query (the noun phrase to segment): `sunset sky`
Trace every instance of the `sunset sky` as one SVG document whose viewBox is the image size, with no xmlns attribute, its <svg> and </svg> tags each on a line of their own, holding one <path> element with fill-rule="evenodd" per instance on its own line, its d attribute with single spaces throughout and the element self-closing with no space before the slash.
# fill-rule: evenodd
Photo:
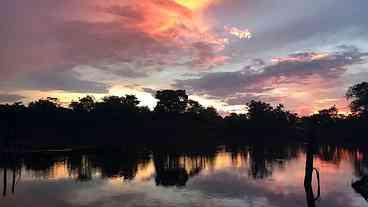
<svg viewBox="0 0 368 207">
<path fill-rule="evenodd" d="M 309 114 L 324 108 L 336 105 L 343 111 L 347 110 L 344 95 L 348 87 L 355 83 L 368 80 L 368 0 L 340 1 L 336 0 L 72 0 L 1 0 L 0 8 L 0 102 L 28 101 L 50 96 L 59 98 L 62 102 L 67 103 L 88 94 L 95 96 L 135 94 L 141 100 L 143 105 L 155 106 L 153 95 L 157 89 L 186 89 L 191 98 L 207 106 L 213 106 L 223 113 L 244 111 L 244 104 L 253 99 L 274 103 L 283 103 L 287 109 L 303 114 Z"/>
</svg>

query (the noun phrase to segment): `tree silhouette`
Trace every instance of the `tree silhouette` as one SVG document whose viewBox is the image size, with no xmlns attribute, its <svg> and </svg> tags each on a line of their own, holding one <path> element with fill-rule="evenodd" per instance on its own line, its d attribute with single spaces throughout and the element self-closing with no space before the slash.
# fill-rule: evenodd
<svg viewBox="0 0 368 207">
<path fill-rule="evenodd" d="M 188 96 L 185 91 L 186 90 L 164 90 L 160 91 L 157 91 L 155 98 L 159 100 L 155 108 L 155 112 L 162 113 L 180 114 L 185 112 L 187 108 L 188 100 Z"/>
<path fill-rule="evenodd" d="M 236 141 L 259 141 L 264 139 L 254 139 L 254 137 L 262 138 L 275 137 L 274 141 L 280 141 L 280 138 L 302 140 L 306 138 L 314 137 L 319 140 L 335 137 L 335 141 L 359 141 L 358 137 L 367 133 L 366 120 L 368 107 L 367 95 L 368 83 L 362 83 L 351 87 L 347 94 L 347 98 L 352 99 L 351 110 L 361 116 L 344 116 L 339 114 L 336 106 L 322 110 L 315 114 L 301 118 L 296 114 L 286 110 L 284 105 L 280 104 L 275 106 L 265 102 L 253 100 L 246 104 L 247 112 L 240 114 L 233 113 L 223 118 L 219 114 L 215 108 L 202 106 L 198 101 L 190 100 L 184 90 L 165 90 L 157 91 L 156 97 L 158 102 L 153 112 L 147 106 L 139 106 L 140 102 L 135 95 L 115 96 L 107 96 L 97 101 L 91 95 L 72 102 L 67 109 L 55 98 L 50 97 L 31 102 L 27 107 L 20 103 L 0 105 L 0 133 L 3 143 L 9 143 L 10 139 L 14 140 L 18 137 L 17 142 L 22 140 L 28 143 L 37 144 L 51 144 L 55 145 L 60 143 L 85 144 L 133 142 L 147 143 L 170 142 L 178 143 L 182 142 L 193 143 L 219 142 L 226 143 L 231 138 Z M 109 141 L 98 138 L 100 136 L 111 137 Z M 141 138 L 141 140 L 128 138 L 133 135 Z M 199 136 L 204 137 L 201 141 L 195 138 Z M 51 136 L 57 136 L 58 138 L 50 139 Z M 118 138 L 122 136 L 129 137 L 124 139 Z"/>
<path fill-rule="evenodd" d="M 200 103 L 199 105 L 199 102 L 192 100 L 188 100 L 186 111 L 188 113 L 194 116 L 200 115 L 205 109 Z"/>
<path fill-rule="evenodd" d="M 95 99 L 93 96 L 86 96 L 82 98 L 78 101 L 79 102 L 74 101 L 69 105 L 72 110 L 78 112 L 90 112 L 94 110 L 96 106 Z"/>
<path fill-rule="evenodd" d="M 186 111 L 185 113 L 191 116 L 196 119 L 198 119 L 205 122 L 210 122 L 217 121 L 222 118 L 221 117 L 218 113 L 216 109 L 213 107 L 204 107 L 196 101 L 192 100 L 188 100 Z"/>
<path fill-rule="evenodd" d="M 57 98 L 55 98 L 49 97 L 45 99 L 41 99 L 37 101 L 31 102 L 28 107 L 28 109 L 32 112 L 45 113 L 52 112 L 57 112 L 60 106 Z"/>
<path fill-rule="evenodd" d="M 136 96 L 132 95 L 128 95 L 124 96 L 120 96 L 122 97 L 116 96 L 107 96 L 102 99 L 102 102 L 98 102 L 96 105 L 96 110 L 100 112 L 109 112 L 118 113 L 123 111 L 125 112 L 130 111 L 134 111 L 138 109 L 138 104 L 140 103 Z"/>
<path fill-rule="evenodd" d="M 216 109 L 213 107 L 208 107 L 204 109 L 201 114 L 202 118 L 207 121 L 216 121 L 221 119 L 221 117 L 218 113 Z"/>
<path fill-rule="evenodd" d="M 136 96 L 132 95 L 127 95 L 123 98 L 122 103 L 129 108 L 133 109 L 137 108 L 137 107 L 140 102 Z"/>
<path fill-rule="evenodd" d="M 246 104 L 248 108 L 248 114 L 249 119 L 254 120 L 264 120 L 269 118 L 272 116 L 273 108 L 270 104 L 259 101 L 257 101 L 253 100 Z"/>
<path fill-rule="evenodd" d="M 330 108 L 321 110 L 316 114 L 311 115 L 310 118 L 311 122 L 316 126 L 314 127 L 327 127 L 332 125 L 336 123 L 336 122 L 339 117 L 338 110 L 335 105 Z"/>
<path fill-rule="evenodd" d="M 123 106 L 124 101 L 124 97 L 114 96 L 107 96 L 102 99 L 102 102 L 97 103 L 96 110 L 99 111 L 112 111 L 116 110 L 116 111 L 120 110 Z"/>
<path fill-rule="evenodd" d="M 347 99 L 352 101 L 350 105 L 351 111 L 360 115 L 368 116 L 368 82 L 363 82 L 358 84 L 357 84 L 349 88 L 346 94 Z"/>
</svg>

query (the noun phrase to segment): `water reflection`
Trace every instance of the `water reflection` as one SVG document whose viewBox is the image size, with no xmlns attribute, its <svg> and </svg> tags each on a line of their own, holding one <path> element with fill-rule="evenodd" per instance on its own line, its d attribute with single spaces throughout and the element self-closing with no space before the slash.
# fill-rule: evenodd
<svg viewBox="0 0 368 207">
<path fill-rule="evenodd" d="M 2 195 L 5 197 L 7 195 L 8 191 L 8 172 L 11 176 L 11 193 L 14 194 L 15 192 L 15 186 L 20 178 L 21 176 L 21 165 L 19 161 L 17 156 L 15 154 L 11 154 L 5 153 L 7 154 L 3 154 L 2 158 L 3 158 L 1 163 L 2 167 L 3 175 L 3 191 Z"/>
<path fill-rule="evenodd" d="M 150 150 L 133 148 L 129 148 L 110 150 L 99 150 L 91 152 L 65 152 L 33 153 L 22 155 L 11 153 L 3 153 L 0 160 L 0 165 L 2 176 L 3 197 L 0 202 L 6 206 L 27 206 L 30 202 L 36 206 L 47 206 L 51 203 L 60 206 L 70 207 L 75 206 L 120 206 L 124 200 L 124 206 L 306 206 L 319 206 L 323 207 L 332 206 L 364 206 L 367 193 L 368 180 L 365 176 L 368 165 L 368 150 L 363 149 L 332 146 L 321 146 L 277 145 L 269 146 L 252 144 L 245 146 L 225 146 L 203 150 L 187 150 L 181 152 L 159 148 Z M 42 196 L 47 191 L 48 197 Z"/>
</svg>

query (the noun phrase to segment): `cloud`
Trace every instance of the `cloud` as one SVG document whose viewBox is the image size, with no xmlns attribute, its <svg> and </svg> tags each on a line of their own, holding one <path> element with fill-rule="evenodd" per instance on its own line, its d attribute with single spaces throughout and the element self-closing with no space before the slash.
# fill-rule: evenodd
<svg viewBox="0 0 368 207">
<path fill-rule="evenodd" d="M 78 74 L 73 71 L 59 71 L 57 72 L 51 71 L 47 72 L 42 72 L 27 74 L 22 75 L 24 76 L 19 76 L 15 79 L 11 79 L 0 83 L 0 88 L 11 90 L 22 90 L 26 89 L 29 90 L 50 91 L 59 90 L 68 92 L 85 93 L 108 93 L 109 85 L 107 84 L 91 81 L 86 80 L 82 80 L 78 78 Z"/>
<path fill-rule="evenodd" d="M 157 89 L 156 91 L 156 89 L 148 88 L 142 88 L 143 91 L 150 94 L 154 97 L 156 96 Z"/>
<path fill-rule="evenodd" d="M 20 0 L 5 0 L 0 10 L 0 24 L 5 26 L 0 41 L 0 66 L 3 79 L 25 71 L 64 70 L 79 65 L 90 65 L 101 64 L 105 62 L 122 63 L 142 63 L 134 70 L 144 70 L 144 65 L 160 65 L 169 66 L 175 64 L 176 57 L 185 56 L 190 57 L 195 56 L 199 59 L 206 59 L 202 63 L 209 62 L 213 52 L 220 50 L 224 45 L 224 40 L 211 31 L 211 27 L 201 16 L 202 10 L 210 5 L 212 1 L 206 1 L 202 3 L 194 3 L 189 4 L 185 1 L 148 0 L 136 1 L 75 1 L 67 0 L 62 3 L 46 0 L 32 0 L 26 3 Z M 212 45 L 205 50 L 212 50 L 204 53 L 199 44 Z M 126 75 L 123 67 L 119 74 Z M 215 59 L 213 64 L 221 61 Z"/>
<path fill-rule="evenodd" d="M 19 101 L 25 98 L 25 97 L 19 95 L 13 94 L 0 94 L 0 103 L 10 103 Z"/>
<path fill-rule="evenodd" d="M 367 14 L 362 8 L 368 7 L 367 0 L 350 1 L 338 4 L 333 0 L 318 1 L 320 0 L 303 1 L 285 0 L 281 5 L 277 2 L 262 0 L 255 1 L 193 0 L 142 0 L 138 1 L 120 0 L 101 1 L 97 0 L 80 1 L 72 0 L 59 1 L 55 0 L 2 0 L 0 10 L 0 82 L 0 90 L 10 93 L 18 93 L 14 90 L 30 90 L 34 89 L 46 91 L 56 88 L 71 91 L 107 91 L 108 84 L 127 84 L 135 81 L 142 85 L 166 87 L 172 80 L 184 78 L 182 72 L 194 71 L 205 72 L 219 69 L 217 73 L 206 73 L 199 79 L 177 81 L 177 86 L 183 87 L 234 103 L 240 102 L 236 96 L 241 95 L 245 101 L 250 97 L 280 97 L 285 101 L 286 88 L 293 87 L 293 95 L 302 94 L 302 89 L 309 91 L 304 85 L 313 86 L 314 93 L 318 87 L 318 96 L 327 96 L 333 94 L 332 100 L 339 95 L 336 91 L 327 92 L 327 86 L 335 86 L 348 66 L 356 63 L 357 59 L 348 60 L 341 57 L 348 54 L 329 53 L 329 57 L 337 60 L 321 58 L 314 61 L 315 55 L 311 52 L 285 55 L 301 48 L 309 48 L 313 51 L 322 50 L 326 47 L 343 43 L 356 44 L 363 48 L 368 46 L 365 41 L 368 33 Z M 289 59 L 301 59 L 301 61 L 286 61 L 279 59 L 271 65 L 264 60 L 270 56 L 281 57 Z M 242 42 L 237 37 L 246 37 L 248 33 L 242 28 L 247 28 L 254 33 L 253 38 Z M 232 66 L 243 65 L 243 70 L 236 72 L 228 72 Z M 260 58 L 249 66 L 244 63 L 255 57 Z M 79 76 L 75 74 L 75 68 L 79 68 Z M 349 48 L 339 48 L 346 52 Z M 70 78 L 63 82 L 60 78 Z M 44 83 L 35 83 L 45 79 Z"/>
<path fill-rule="evenodd" d="M 306 100 L 300 96 L 311 94 L 315 95 L 314 100 L 321 99 L 326 96 L 330 96 L 337 97 L 332 89 L 336 88 L 341 78 L 347 70 L 349 66 L 360 64 L 365 62 L 364 57 L 368 57 L 368 53 L 364 53 L 360 51 L 355 47 L 341 46 L 338 51 L 325 55 L 318 55 L 315 52 L 292 54 L 272 64 L 259 67 L 259 63 L 255 62 L 258 70 L 251 69 L 247 67 L 239 71 L 231 72 L 220 72 L 206 73 L 199 78 L 195 78 L 176 81 L 175 87 L 186 89 L 190 92 L 196 94 L 208 95 L 215 98 L 220 99 L 230 104 L 241 104 L 242 101 L 247 101 L 254 98 L 273 102 L 288 100 L 289 105 L 298 100 L 289 100 L 292 99 Z"/>
<path fill-rule="evenodd" d="M 184 65 L 200 69 L 206 69 L 204 70 L 210 69 L 216 66 L 223 65 L 230 59 L 230 57 L 222 55 L 215 51 L 219 49 L 216 49 L 217 45 L 208 43 L 207 43 L 198 42 L 193 44 L 193 48 L 197 49 L 196 50 L 196 57 L 195 55 L 190 61 L 182 65 Z"/>
<path fill-rule="evenodd" d="M 248 39 L 252 38 L 252 34 L 249 30 L 245 29 L 246 30 L 242 29 L 244 30 L 234 27 L 229 27 L 225 26 L 224 28 L 226 32 L 227 32 L 237 38 L 241 40 L 244 39 Z"/>
<path fill-rule="evenodd" d="M 220 22 L 224 24 L 230 22 L 239 27 L 245 26 L 255 33 L 254 38 L 247 41 L 240 41 L 230 47 L 233 50 L 237 50 L 241 56 L 260 56 L 271 53 L 276 54 L 282 52 L 289 52 L 299 48 L 317 48 L 329 45 L 333 45 L 355 41 L 365 42 L 368 31 L 367 21 L 363 20 L 368 18 L 368 14 L 362 8 L 368 7 L 368 2 L 364 0 L 359 0 L 342 3 L 338 3 L 334 0 L 327 0 L 323 1 L 313 0 L 303 0 L 299 1 L 287 0 L 283 1 L 281 7 L 279 2 L 263 0 L 254 1 L 250 0 L 242 1 L 227 1 L 215 11 Z M 229 11 L 233 14 L 238 15 L 229 15 Z"/>
</svg>

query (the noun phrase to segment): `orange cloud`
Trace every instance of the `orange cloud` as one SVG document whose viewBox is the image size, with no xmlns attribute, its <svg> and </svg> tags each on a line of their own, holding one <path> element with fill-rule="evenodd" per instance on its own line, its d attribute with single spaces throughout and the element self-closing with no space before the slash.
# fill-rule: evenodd
<svg viewBox="0 0 368 207">
<path fill-rule="evenodd" d="M 248 29 L 242 30 L 238 28 L 234 27 L 229 27 L 225 26 L 224 28 L 226 32 L 230 33 L 229 34 L 234 36 L 240 39 L 248 39 L 252 38 L 252 34 Z"/>
<path fill-rule="evenodd" d="M 279 97 L 276 102 L 282 103 L 286 103 L 287 107 L 292 109 L 292 111 L 296 112 L 300 115 L 308 115 L 316 113 L 320 110 L 329 108 L 335 105 L 339 110 L 339 112 L 344 114 L 349 113 L 348 104 L 345 98 L 336 94 L 336 95 L 330 92 L 334 90 L 332 86 L 336 82 L 329 82 L 322 78 L 317 76 L 313 76 L 305 80 L 301 83 L 296 82 L 292 83 L 275 83 L 272 87 L 276 88 L 264 94 L 269 97 Z"/>
<path fill-rule="evenodd" d="M 123 14 L 120 20 L 124 27 L 128 27 L 133 30 L 137 30 L 149 35 L 153 38 L 160 41 L 168 41 L 176 43 L 177 46 L 182 47 L 190 47 L 187 45 L 196 42 L 205 42 L 223 47 L 225 40 L 219 37 L 211 31 L 212 26 L 202 18 L 205 9 L 216 1 L 210 0 L 195 1 L 185 0 L 142 0 L 138 1 L 131 1 L 123 3 L 118 3 L 115 1 L 109 4 L 100 4 L 98 5 L 107 9 L 114 7 L 120 7 Z"/>
<path fill-rule="evenodd" d="M 296 54 L 290 55 L 286 57 L 275 57 L 270 60 L 273 62 L 279 63 L 282 62 L 305 62 L 317 60 L 326 59 L 330 56 L 329 55 L 328 53 L 300 53 Z"/>
<path fill-rule="evenodd" d="M 194 11 L 196 10 L 200 10 L 208 7 L 212 4 L 218 3 L 220 1 L 212 0 L 175 0 L 175 2 L 189 9 Z"/>
<path fill-rule="evenodd" d="M 218 61 L 221 56 L 215 53 L 222 52 L 229 40 L 216 34 L 212 24 L 207 21 L 204 15 L 210 5 L 221 2 L 217 0 L 150 0 L 130 1 L 116 1 L 112 0 L 107 2 L 97 2 L 96 5 L 100 10 L 105 11 L 104 19 L 109 19 L 114 22 L 118 22 L 124 30 L 137 32 L 145 35 L 161 45 L 166 47 L 165 50 L 175 50 L 176 54 L 184 53 L 187 55 L 192 56 L 195 61 L 199 58 L 205 58 L 201 63 L 211 60 L 215 60 L 209 63 L 209 67 L 223 61 Z M 202 57 L 203 51 L 198 51 L 197 44 L 207 45 L 209 57 Z M 199 53 L 201 57 L 196 57 Z"/>
</svg>

